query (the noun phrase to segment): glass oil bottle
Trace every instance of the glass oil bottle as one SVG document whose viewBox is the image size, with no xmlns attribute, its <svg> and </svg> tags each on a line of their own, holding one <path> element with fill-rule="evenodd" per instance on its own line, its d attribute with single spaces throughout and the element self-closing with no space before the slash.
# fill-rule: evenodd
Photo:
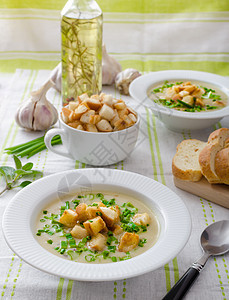
<svg viewBox="0 0 229 300">
<path fill-rule="evenodd" d="M 61 47 L 62 69 L 62 99 L 63 105 L 67 105 L 69 101 L 77 100 L 77 96 L 86 93 L 90 96 L 93 94 L 100 94 L 102 87 L 102 23 L 103 21 L 102 12 L 95 0 L 68 0 L 61 13 L 61 39 L 62 43 Z"/>
</svg>

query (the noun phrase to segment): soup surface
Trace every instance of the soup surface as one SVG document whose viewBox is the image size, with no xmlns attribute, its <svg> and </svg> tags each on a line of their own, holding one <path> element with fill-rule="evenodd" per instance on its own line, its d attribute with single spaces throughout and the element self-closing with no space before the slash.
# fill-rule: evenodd
<svg viewBox="0 0 229 300">
<path fill-rule="evenodd" d="M 158 220 L 155 214 L 146 206 L 138 200 L 125 194 L 97 191 L 89 194 L 78 194 L 73 197 L 69 196 L 61 200 L 57 198 L 39 214 L 36 224 L 36 237 L 41 246 L 50 252 L 58 256 L 75 261 L 83 263 L 105 263 L 116 262 L 129 259 L 144 252 L 153 246 L 156 242 L 159 236 L 160 229 Z"/>
<path fill-rule="evenodd" d="M 204 82 L 194 81 L 177 80 L 175 81 L 167 81 L 158 83 L 152 86 L 148 91 L 148 97 L 158 104 L 177 110 L 181 111 L 194 112 L 203 112 L 215 110 L 220 109 L 228 105 L 228 97 L 225 93 L 215 86 L 213 86 Z"/>
</svg>

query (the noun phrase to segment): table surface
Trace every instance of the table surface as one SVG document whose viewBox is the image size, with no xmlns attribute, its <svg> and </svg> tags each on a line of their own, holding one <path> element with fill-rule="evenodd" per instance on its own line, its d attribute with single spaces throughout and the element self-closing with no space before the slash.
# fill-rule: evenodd
<svg viewBox="0 0 229 300">
<path fill-rule="evenodd" d="M 197 260 L 202 254 L 199 242 L 200 234 L 207 225 L 223 219 L 229 219 L 229 210 L 174 187 L 171 171 L 171 162 L 176 150 L 176 145 L 185 139 L 194 138 L 206 141 L 209 134 L 214 130 L 221 127 L 229 127 L 229 116 L 214 126 L 205 130 L 176 133 L 168 130 L 151 112 L 143 107 L 138 107 L 138 111 L 141 116 L 140 134 L 137 146 L 131 155 L 124 161 L 108 167 L 139 173 L 162 183 L 179 195 L 187 206 L 192 218 L 192 229 L 190 239 L 182 251 L 170 262 L 156 271 L 133 278 L 116 281 L 98 283 L 74 281 L 47 274 L 36 269 L 25 263 L 10 250 L 4 239 L 2 230 L 0 227 L 0 297 L 4 300 L 12 299 L 23 300 L 37 299 L 60 300 L 81 299 L 86 300 L 127 299 L 158 300 L 162 298 L 193 262 Z M 143 72 L 171 69 L 190 69 L 211 72 L 225 76 L 229 75 L 228 50 L 229 46 L 228 32 L 229 19 L 228 4 L 227 0 L 217 1 L 172 1 L 166 0 L 144 1 L 144 5 L 140 5 L 138 0 L 111 2 L 98 0 L 104 12 L 104 40 L 108 50 L 118 59 L 123 68 L 134 67 Z M 47 3 L 38 5 L 37 1 L 31 1 L 31 8 L 25 0 L 22 5 L 11 0 L 0 5 L 0 73 L 0 165 L 14 165 L 12 157 L 3 153 L 4 148 L 22 143 L 42 135 L 43 133 L 26 131 L 18 127 L 13 118 L 18 106 L 28 98 L 30 91 L 38 89 L 48 77 L 52 68 L 56 65 L 60 58 L 59 12 L 65 0 L 56 1 L 52 0 Z M 208 300 L 229 299 L 229 254 L 217 257 L 210 258 L 205 268 L 185 298 L 189 300 L 199 299 Z M 36 170 L 40 170 L 46 175 L 77 168 L 87 168 L 88 166 L 54 154 L 46 150 L 30 158 Z M 0 224 L 7 204 L 20 189 L 5 192 L 0 198 Z M 61 95 L 53 89 L 48 92 L 48 98 L 60 111 L 61 107 Z M 114 87 L 104 87 L 104 92 L 120 97 Z M 128 97 L 121 97 L 133 107 L 137 107 L 136 101 Z M 27 158 L 22 158 L 23 163 L 27 162 Z"/>
</svg>

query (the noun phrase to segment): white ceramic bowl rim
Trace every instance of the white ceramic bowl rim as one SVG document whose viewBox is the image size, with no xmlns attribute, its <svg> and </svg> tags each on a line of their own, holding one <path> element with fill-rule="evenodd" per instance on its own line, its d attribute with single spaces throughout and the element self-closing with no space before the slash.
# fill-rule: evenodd
<svg viewBox="0 0 229 300">
<path fill-rule="evenodd" d="M 92 281 L 99 281 L 116 280 L 136 276 L 157 269 L 174 258 L 181 250 L 185 245 L 189 237 L 191 229 L 191 220 L 189 212 L 181 199 L 173 192 L 165 186 L 160 183 L 149 178 L 135 173 L 118 170 L 96 168 L 94 169 L 86 169 L 72 170 L 54 174 L 38 180 L 20 191 L 10 202 L 4 213 L 3 220 L 3 231 L 5 239 L 12 250 L 27 263 L 41 270 L 58 276 L 75 280 Z M 46 204 L 55 198 L 61 182 L 61 191 L 69 192 L 70 180 L 74 189 L 77 182 L 90 182 L 92 187 L 99 186 L 106 186 L 117 190 L 122 189 L 126 189 L 130 192 L 139 194 L 140 190 L 142 195 L 148 202 L 148 206 L 152 205 L 158 212 L 163 221 L 161 224 L 161 231 L 159 239 L 155 245 L 147 251 L 140 255 L 129 260 L 114 263 L 100 264 L 88 264 L 73 262 L 54 255 L 44 249 L 37 241 L 34 236 L 36 232 L 34 228 L 35 220 L 38 216 L 39 212 L 43 210 Z"/>
<path fill-rule="evenodd" d="M 221 118 L 225 116 L 229 115 L 229 104 L 225 107 L 219 110 L 210 111 L 204 112 L 197 112 L 193 113 L 180 111 L 169 108 L 156 103 L 148 97 L 147 92 L 151 86 L 159 82 L 167 80 L 183 80 L 181 79 L 190 80 L 197 80 L 216 86 L 224 92 L 228 97 L 229 102 L 229 79 L 222 76 L 210 73 L 198 71 L 184 70 L 167 70 L 165 71 L 151 72 L 151 73 L 143 75 L 135 79 L 131 84 L 129 90 L 132 97 L 143 105 L 147 107 L 156 112 L 168 115 L 172 115 L 177 118 L 200 119 L 214 119 Z"/>
</svg>

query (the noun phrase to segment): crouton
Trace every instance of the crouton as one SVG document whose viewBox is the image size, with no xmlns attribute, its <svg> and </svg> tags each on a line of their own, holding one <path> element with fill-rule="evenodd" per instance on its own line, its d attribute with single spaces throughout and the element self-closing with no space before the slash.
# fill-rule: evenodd
<svg viewBox="0 0 229 300">
<path fill-rule="evenodd" d="M 76 128 L 76 129 L 84 131 L 84 129 L 82 125 L 78 125 Z"/>
<path fill-rule="evenodd" d="M 82 104 L 82 102 L 87 100 L 88 98 L 89 100 L 89 97 L 87 93 L 85 93 L 81 95 L 77 97 L 77 98 L 80 104 L 81 102 Z"/>
<path fill-rule="evenodd" d="M 113 105 L 113 99 L 112 95 L 104 95 L 100 98 L 102 98 L 103 103 L 108 105 L 112 107 Z"/>
<path fill-rule="evenodd" d="M 90 115 L 89 120 L 89 124 L 95 125 L 96 124 L 101 120 L 101 116 L 99 115 Z"/>
<path fill-rule="evenodd" d="M 113 226 L 112 230 L 113 234 L 118 235 L 119 235 L 124 232 L 123 231 L 123 230 L 120 225 L 117 224 Z"/>
<path fill-rule="evenodd" d="M 99 201 L 97 202 L 93 202 L 93 204 L 98 204 L 98 207 L 106 207 L 106 206 L 103 202 Z"/>
<path fill-rule="evenodd" d="M 70 101 L 69 104 L 69 106 L 68 106 L 70 110 L 75 111 L 75 110 L 78 106 L 79 104 L 77 100 L 77 102 L 73 101 Z"/>
<path fill-rule="evenodd" d="M 92 124 L 85 124 L 84 126 L 86 130 L 86 131 L 91 132 L 98 132 L 98 130 L 96 126 Z"/>
<path fill-rule="evenodd" d="M 179 91 L 179 95 L 182 97 L 189 95 L 189 92 L 184 90 L 180 92 Z"/>
<path fill-rule="evenodd" d="M 138 214 L 134 215 L 132 219 L 133 221 L 136 225 L 140 225 L 147 226 L 150 222 L 150 217 L 148 213 L 144 213 L 142 214 Z"/>
<path fill-rule="evenodd" d="M 114 104 L 114 108 L 116 108 L 118 110 L 122 110 L 126 108 L 126 104 L 122 101 L 120 102 L 118 102 Z"/>
<path fill-rule="evenodd" d="M 117 110 L 118 112 L 119 117 L 122 118 L 123 118 L 125 114 L 126 116 L 129 112 L 127 108 L 125 108 L 121 110 Z"/>
<path fill-rule="evenodd" d="M 201 106 L 199 107 L 204 107 L 205 105 L 202 99 L 198 98 L 197 97 L 195 104 L 196 105 Z"/>
<path fill-rule="evenodd" d="M 73 111 L 65 107 L 63 107 L 62 110 L 62 118 L 64 121 L 65 122 L 72 122 L 76 117 Z"/>
<path fill-rule="evenodd" d="M 106 227 L 106 225 L 102 218 L 99 216 L 93 219 L 89 220 L 88 220 L 85 222 L 83 224 L 85 228 L 90 236 L 96 236 L 102 229 Z"/>
<path fill-rule="evenodd" d="M 64 113 L 63 112 L 59 113 L 61 114 L 61 117 L 64 122 L 67 123 L 69 122 L 68 116 L 64 115 Z"/>
<path fill-rule="evenodd" d="M 184 91 L 189 92 L 187 93 L 192 93 L 194 90 L 195 92 L 196 86 L 192 85 L 189 85 L 184 87 Z"/>
<path fill-rule="evenodd" d="M 65 210 L 61 217 L 60 216 L 59 222 L 64 225 L 68 227 L 72 227 L 75 226 L 77 221 L 78 215 L 76 212 L 70 209 L 66 209 L 68 210 Z"/>
<path fill-rule="evenodd" d="M 101 214 L 98 209 L 98 206 L 88 206 L 87 209 L 87 211 L 89 219 L 91 219 L 95 218 Z"/>
<path fill-rule="evenodd" d="M 193 96 L 188 95 L 188 96 L 183 97 L 182 100 L 184 102 L 191 106 L 194 104 L 194 100 Z"/>
<path fill-rule="evenodd" d="M 136 118 L 137 116 L 137 112 L 136 114 L 135 110 L 128 106 L 127 105 L 128 112 L 134 115 L 135 115 Z"/>
<path fill-rule="evenodd" d="M 85 113 L 80 117 L 80 121 L 83 123 L 89 123 L 89 120 L 91 115 L 95 115 L 95 111 L 94 110 L 90 110 Z"/>
<path fill-rule="evenodd" d="M 135 123 L 137 122 L 137 119 L 135 115 L 131 113 L 127 115 L 129 116 L 128 117 Z"/>
<path fill-rule="evenodd" d="M 79 222 L 83 222 L 87 220 L 88 219 L 89 219 L 87 211 L 87 205 L 84 203 L 80 203 L 76 208 L 75 210 L 78 215 L 78 220 Z"/>
<path fill-rule="evenodd" d="M 121 236 L 119 246 L 118 245 L 118 250 L 121 252 L 128 252 L 132 250 L 138 245 L 139 241 L 139 235 L 135 233 L 132 233 L 126 232 Z"/>
<path fill-rule="evenodd" d="M 81 239 L 87 236 L 88 234 L 87 230 L 79 225 L 75 225 L 71 231 L 70 232 L 72 236 L 78 239 Z"/>
<path fill-rule="evenodd" d="M 103 119 L 96 124 L 96 125 L 99 131 L 106 132 L 110 132 L 112 131 L 112 127 L 108 121 L 104 119 Z"/>
<path fill-rule="evenodd" d="M 115 226 L 113 225 L 119 221 L 119 214 L 120 214 L 118 209 L 113 207 L 99 207 L 99 210 L 102 214 L 102 216 L 101 216 L 105 222 L 108 228 Z"/>
<path fill-rule="evenodd" d="M 102 105 L 98 99 L 95 99 L 91 98 L 86 101 L 88 102 L 86 102 L 90 109 L 95 110 L 95 111 L 101 108 Z"/>
<path fill-rule="evenodd" d="M 112 120 L 111 119 L 110 124 L 114 127 L 115 122 L 117 122 L 120 118 L 117 110 L 115 108 L 114 112 L 114 116 Z"/>
<path fill-rule="evenodd" d="M 127 125 L 125 121 L 123 119 L 119 119 L 118 121 L 114 123 L 114 129 L 115 131 L 120 130 L 126 129 L 127 128 L 126 125 Z"/>
<path fill-rule="evenodd" d="M 105 119 L 109 121 L 113 119 L 114 115 L 114 112 L 113 107 L 112 109 L 109 105 L 105 104 L 104 104 L 100 110 L 99 113 L 100 116 Z"/>
<path fill-rule="evenodd" d="M 81 122 L 78 120 L 76 120 L 76 121 L 68 123 L 66 124 L 71 127 L 76 128 L 80 125 L 81 125 Z"/>
<path fill-rule="evenodd" d="M 106 245 L 106 242 L 107 238 L 103 235 L 100 233 L 99 232 L 96 236 L 92 237 L 92 238 L 89 242 L 89 246 L 92 250 L 99 251 L 103 250 Z"/>
<path fill-rule="evenodd" d="M 76 119 L 80 119 L 80 118 L 83 114 L 89 110 L 86 106 L 87 105 L 81 104 L 76 108 L 75 113 L 75 117 Z"/>
<path fill-rule="evenodd" d="M 125 120 L 126 126 L 127 128 L 133 125 L 135 122 L 133 122 L 133 121 L 128 115 L 124 115 L 123 118 L 124 122 Z"/>
</svg>

